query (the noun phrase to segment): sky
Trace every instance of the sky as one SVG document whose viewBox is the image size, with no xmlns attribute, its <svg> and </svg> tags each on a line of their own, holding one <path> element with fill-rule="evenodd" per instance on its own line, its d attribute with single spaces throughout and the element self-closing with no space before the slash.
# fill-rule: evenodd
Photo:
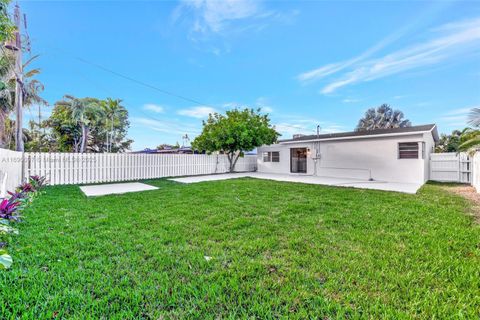
<svg viewBox="0 0 480 320">
<path fill-rule="evenodd" d="M 42 68 L 38 78 L 45 86 L 43 97 L 52 105 L 66 94 L 82 97 L 119 98 L 130 113 L 129 137 L 134 140 L 133 149 L 153 148 L 162 143 L 182 143 L 182 136 L 186 134 L 192 139 L 201 132 L 202 122 L 210 113 L 245 107 L 262 108 L 285 139 L 296 133 L 314 134 L 319 124 L 323 133 L 351 131 L 366 110 L 384 103 L 401 110 L 414 125 L 436 123 L 440 133 L 465 128 L 469 109 L 480 106 L 480 1 L 231 1 L 196 0 L 192 1 L 20 1 L 21 8 L 27 16 L 27 25 L 33 54 L 40 54 L 32 66 Z M 27 111 L 27 118 L 36 115 L 36 106 Z M 47 117 L 52 108 L 47 106 L 42 112 Z"/>
</svg>

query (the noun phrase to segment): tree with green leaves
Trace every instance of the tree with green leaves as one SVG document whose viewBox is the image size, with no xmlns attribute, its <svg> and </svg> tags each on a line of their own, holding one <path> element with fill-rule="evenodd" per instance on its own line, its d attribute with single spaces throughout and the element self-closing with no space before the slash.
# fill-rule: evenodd
<svg viewBox="0 0 480 320">
<path fill-rule="evenodd" d="M 0 0 L 0 43 L 4 44 L 3 43 L 8 40 L 11 40 L 13 37 L 15 29 L 15 26 L 10 17 L 8 11 L 8 7 L 11 1 L 9 0 Z"/>
<path fill-rule="evenodd" d="M 435 151 L 439 153 L 444 152 L 458 152 L 460 145 L 464 142 L 465 138 L 472 130 L 471 128 L 466 128 L 462 130 L 453 130 L 451 134 L 441 134 L 439 141 L 436 146 Z"/>
<path fill-rule="evenodd" d="M 10 127 L 13 131 L 13 127 L 9 123 L 10 121 L 9 116 L 13 111 L 15 103 L 15 95 L 16 77 L 14 71 L 15 60 L 13 54 L 6 51 L 1 51 L 0 54 L 0 146 L 6 147 L 10 145 L 10 137 L 12 133 L 7 131 Z M 44 99 L 40 95 L 44 88 L 43 84 L 35 78 L 42 71 L 38 68 L 27 69 L 30 65 L 39 55 L 34 55 L 23 64 L 23 85 L 22 89 L 23 97 L 23 105 L 26 109 L 36 104 L 40 108 L 41 106 L 48 105 L 48 102 Z"/>
<path fill-rule="evenodd" d="M 383 104 L 376 108 L 371 108 L 366 111 L 365 114 L 359 121 L 356 128 L 357 131 L 361 131 L 379 129 L 399 128 L 406 127 L 410 127 L 411 123 L 408 119 L 404 119 L 404 115 L 402 111 L 398 110 L 394 110 L 389 104 Z"/>
<path fill-rule="evenodd" d="M 105 116 L 105 127 L 104 125 L 106 140 L 105 138 L 105 142 L 106 152 L 112 152 L 113 149 L 118 148 L 118 143 L 123 140 L 127 131 L 123 132 L 122 128 L 127 128 L 129 124 L 128 119 L 128 113 L 125 107 L 121 106 L 122 100 L 120 99 L 116 99 L 108 98 L 100 103 Z"/>
<path fill-rule="evenodd" d="M 244 151 L 249 151 L 262 145 L 275 143 L 280 135 L 271 125 L 268 115 L 261 114 L 260 110 L 246 109 L 242 110 L 234 109 L 227 111 L 225 115 L 217 113 L 210 114 L 207 120 L 203 122 L 203 129 L 201 134 L 195 138 L 192 144 L 193 148 L 199 151 L 205 151 L 209 154 L 213 152 L 220 152 L 226 154 L 229 161 L 229 171 L 233 172 L 239 157 L 242 156 Z"/>
<path fill-rule="evenodd" d="M 468 123 L 475 128 L 471 130 L 462 136 L 462 140 L 459 147 L 459 151 L 465 151 L 471 153 L 473 153 L 480 149 L 480 108 L 472 108 L 469 115 L 469 119 Z"/>
<path fill-rule="evenodd" d="M 94 98 L 78 98 L 67 95 L 63 100 L 56 102 L 52 114 L 47 121 L 47 125 L 50 129 L 53 136 L 57 142 L 57 147 L 58 151 L 75 152 L 122 152 L 128 150 L 133 141 L 126 138 L 129 125 L 128 116 L 128 112 L 121 104 L 121 100 L 115 99 L 110 99 L 102 100 Z"/>
</svg>

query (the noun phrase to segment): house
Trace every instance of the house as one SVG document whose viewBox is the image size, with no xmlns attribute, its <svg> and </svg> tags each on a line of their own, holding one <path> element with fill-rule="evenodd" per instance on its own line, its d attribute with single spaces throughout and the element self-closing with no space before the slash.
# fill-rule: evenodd
<svg viewBox="0 0 480 320">
<path fill-rule="evenodd" d="M 178 147 L 168 146 L 163 149 L 151 149 L 147 148 L 143 150 L 131 152 L 134 153 L 155 154 L 191 154 L 198 153 L 193 151 L 191 147 L 187 146 L 181 147 Z"/>
<path fill-rule="evenodd" d="M 439 139 L 436 124 L 429 124 L 403 128 L 383 129 L 314 135 L 296 135 L 291 139 L 281 140 L 276 144 L 259 147 L 257 151 L 258 172 L 343 178 L 405 183 L 423 183 L 429 179 L 429 155 L 433 152 L 435 144 Z"/>
</svg>

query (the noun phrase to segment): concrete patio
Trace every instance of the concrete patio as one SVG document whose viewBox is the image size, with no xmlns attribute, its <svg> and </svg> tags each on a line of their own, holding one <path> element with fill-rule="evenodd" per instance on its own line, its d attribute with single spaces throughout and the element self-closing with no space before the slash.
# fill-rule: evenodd
<svg viewBox="0 0 480 320">
<path fill-rule="evenodd" d="M 181 183 L 194 183 L 232 179 L 246 177 L 261 179 L 280 181 L 332 186 L 357 188 L 399 192 L 413 194 L 415 194 L 422 185 L 413 183 L 403 183 L 380 181 L 372 181 L 346 178 L 326 177 L 307 175 L 299 175 L 279 174 L 252 172 L 248 172 L 244 173 L 231 173 L 211 175 L 195 176 L 169 179 Z"/>
<path fill-rule="evenodd" d="M 106 184 L 94 185 L 80 186 L 81 191 L 88 197 L 97 196 L 109 195 L 114 194 L 120 194 L 132 192 L 136 192 L 154 190 L 159 189 L 153 186 L 142 183 L 136 182 L 132 183 L 122 183 Z"/>
</svg>

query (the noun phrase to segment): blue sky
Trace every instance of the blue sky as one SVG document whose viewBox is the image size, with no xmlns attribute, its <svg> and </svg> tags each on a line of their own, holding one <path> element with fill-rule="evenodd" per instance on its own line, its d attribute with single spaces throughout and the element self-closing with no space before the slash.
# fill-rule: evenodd
<svg viewBox="0 0 480 320">
<path fill-rule="evenodd" d="M 64 95 L 122 98 L 130 113 L 131 125 L 129 136 L 135 140 L 134 149 L 153 147 L 162 143 L 176 143 L 187 132 L 192 138 L 201 131 L 201 121 L 212 111 L 222 112 L 237 106 L 261 107 L 270 114 L 273 123 L 285 138 L 295 133 L 313 134 L 318 123 L 324 132 L 351 131 L 367 108 L 387 103 L 403 111 L 413 124 L 437 123 L 441 132 L 465 127 L 468 109 L 480 106 L 480 2 L 440 1 L 220 1 L 199 0 L 174 2 L 152 1 L 143 2 L 109 1 L 21 1 L 22 8 L 27 15 L 33 53 L 41 54 L 34 65 L 43 69 L 39 78 L 45 85 L 44 97 L 52 104 Z M 113 74 L 105 68 L 175 95 L 170 95 Z"/>
</svg>

